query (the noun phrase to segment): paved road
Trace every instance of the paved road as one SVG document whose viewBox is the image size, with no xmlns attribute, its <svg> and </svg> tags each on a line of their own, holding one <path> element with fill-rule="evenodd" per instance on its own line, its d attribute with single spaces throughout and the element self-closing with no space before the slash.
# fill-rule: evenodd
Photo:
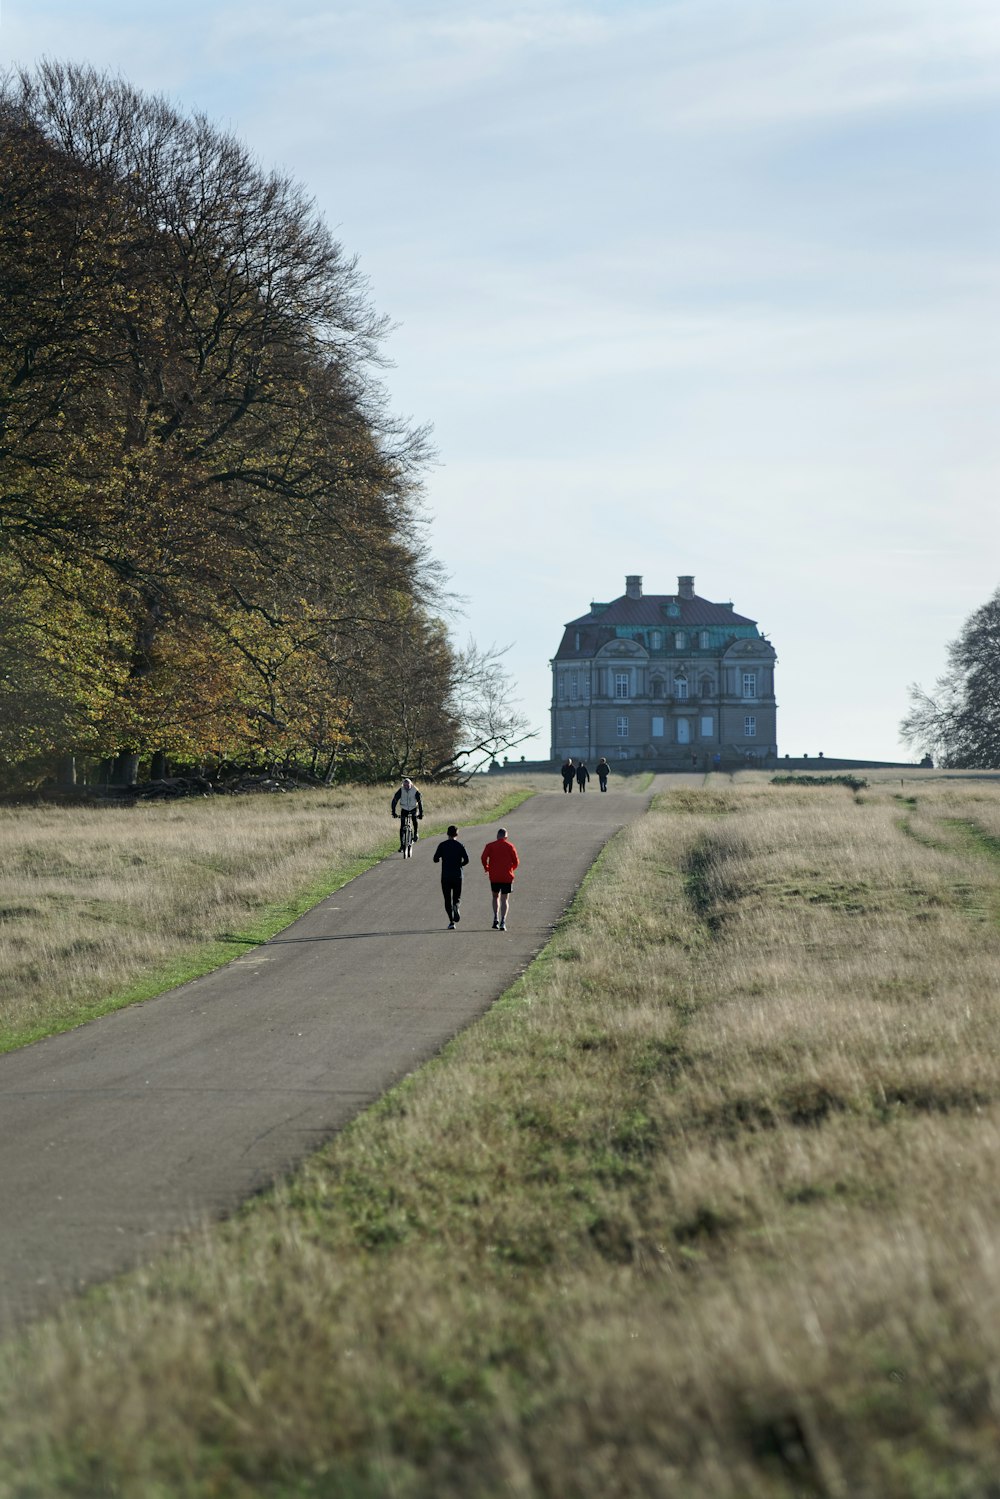
<svg viewBox="0 0 1000 1499">
<path fill-rule="evenodd" d="M 396 855 L 345 886 L 275 938 L 212 974 L 157 998 L 0 1058 L 0 1330 L 49 1309 L 67 1294 L 150 1258 L 171 1235 L 226 1212 L 283 1173 L 488 1008 L 543 946 L 605 841 L 648 806 L 649 793 L 542 793 L 504 820 L 521 856 L 507 934 L 492 931 L 489 889 L 478 858 L 495 825 L 462 832 L 470 856 L 461 926 L 448 932 L 433 853 L 438 837 L 420 839 L 410 861 Z"/>
</svg>

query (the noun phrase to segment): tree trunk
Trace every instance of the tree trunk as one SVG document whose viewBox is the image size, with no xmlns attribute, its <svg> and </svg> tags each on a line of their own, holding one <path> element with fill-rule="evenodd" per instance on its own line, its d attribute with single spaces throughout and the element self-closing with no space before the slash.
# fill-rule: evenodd
<svg viewBox="0 0 1000 1499">
<path fill-rule="evenodd" d="M 118 754 L 113 763 L 111 779 L 113 785 L 131 786 L 136 784 L 138 778 L 139 754 L 135 752 L 123 752 Z"/>
<path fill-rule="evenodd" d="M 169 774 L 169 767 L 166 752 L 162 749 L 154 752 L 151 763 L 150 774 L 150 778 L 154 780 L 165 779 Z"/>
<path fill-rule="evenodd" d="M 76 760 L 74 755 L 70 754 L 60 758 L 58 769 L 58 784 L 62 789 L 74 789 L 77 783 Z"/>
</svg>

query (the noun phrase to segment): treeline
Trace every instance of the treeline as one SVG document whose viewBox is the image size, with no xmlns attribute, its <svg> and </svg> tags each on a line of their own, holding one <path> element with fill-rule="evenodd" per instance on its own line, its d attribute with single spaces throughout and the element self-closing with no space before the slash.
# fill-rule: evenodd
<svg viewBox="0 0 1000 1499">
<path fill-rule="evenodd" d="M 324 778 L 438 771 L 466 760 L 469 749 L 504 749 L 523 732 L 495 652 L 455 651 L 439 618 L 441 579 L 422 536 L 418 482 L 428 454 L 425 433 L 391 418 L 378 378 L 384 323 L 372 308 L 364 281 L 296 183 L 258 166 L 243 145 L 201 116 L 190 117 L 90 69 L 51 64 L 7 79 L 0 91 L 0 751 L 7 780 L 36 781 L 70 755 L 126 778 L 173 763 L 222 762 L 303 767 Z"/>
</svg>

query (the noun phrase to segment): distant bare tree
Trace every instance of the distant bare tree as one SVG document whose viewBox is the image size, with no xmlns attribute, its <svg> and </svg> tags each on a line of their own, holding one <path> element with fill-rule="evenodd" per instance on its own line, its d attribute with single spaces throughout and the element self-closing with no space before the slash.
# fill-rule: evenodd
<svg viewBox="0 0 1000 1499">
<path fill-rule="evenodd" d="M 455 657 L 450 709 L 458 726 L 453 753 L 433 767 L 433 774 L 438 777 L 455 777 L 464 781 L 506 752 L 535 736 L 529 718 L 518 708 L 513 681 L 501 662 L 509 647 L 483 649 L 471 640 Z"/>
<path fill-rule="evenodd" d="M 910 686 L 911 708 L 899 727 L 903 741 L 933 756 L 939 764 L 955 768 L 1000 768 L 1000 589 L 967 619 L 958 637 L 948 647 L 948 666 L 930 694 L 917 684 Z"/>
</svg>

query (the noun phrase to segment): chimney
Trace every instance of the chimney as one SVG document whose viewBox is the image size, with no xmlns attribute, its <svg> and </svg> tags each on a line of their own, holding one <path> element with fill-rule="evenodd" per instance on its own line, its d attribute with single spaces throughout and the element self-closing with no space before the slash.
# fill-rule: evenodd
<svg viewBox="0 0 1000 1499">
<path fill-rule="evenodd" d="M 639 599 L 642 595 L 642 577 L 639 575 L 626 575 L 626 597 L 634 599 Z"/>
<path fill-rule="evenodd" d="M 693 576 L 678 576 L 678 597 L 682 599 L 693 599 L 695 595 L 694 590 L 694 583 L 695 581 Z"/>
</svg>

